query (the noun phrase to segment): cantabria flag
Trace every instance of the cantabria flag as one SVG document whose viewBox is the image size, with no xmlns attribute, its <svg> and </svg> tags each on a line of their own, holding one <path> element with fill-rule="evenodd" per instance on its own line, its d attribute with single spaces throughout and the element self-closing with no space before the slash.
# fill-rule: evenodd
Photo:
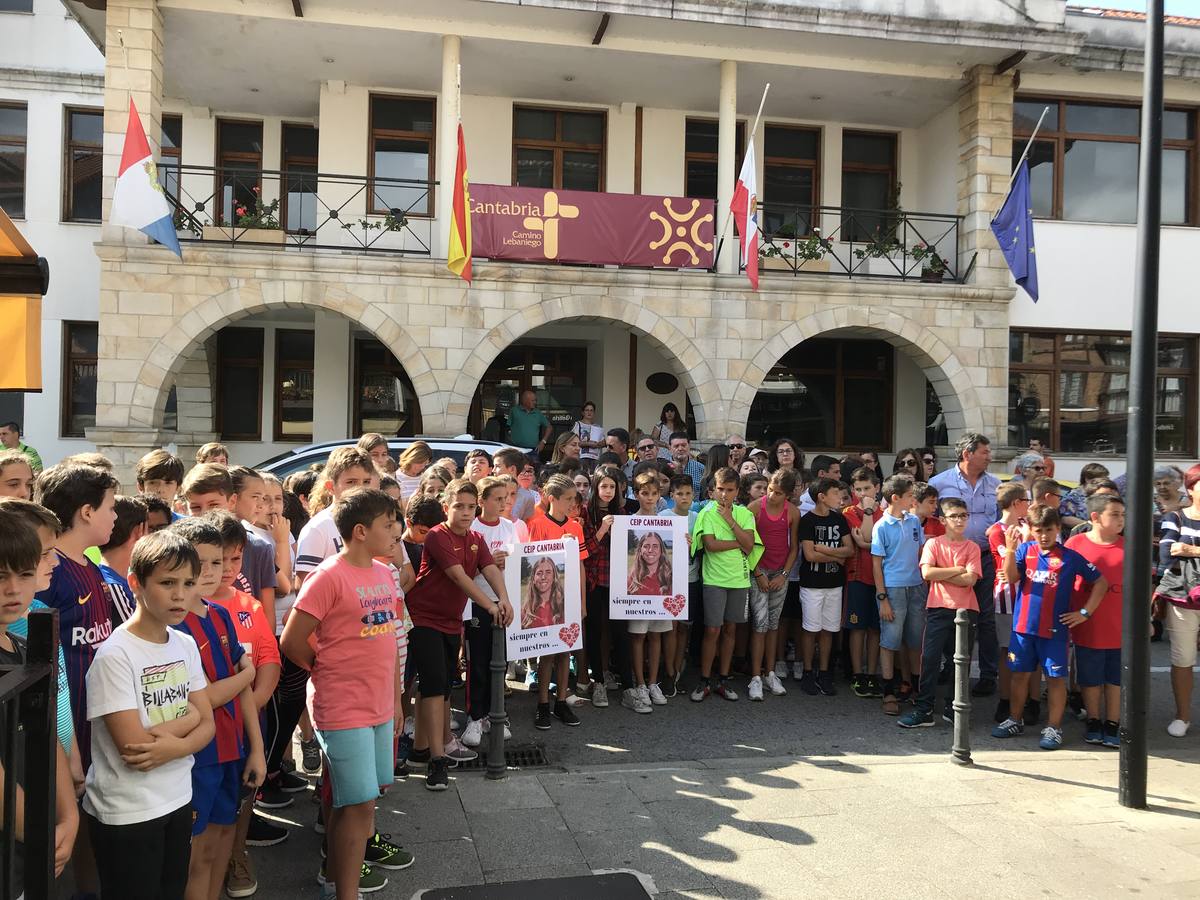
<svg viewBox="0 0 1200 900">
<path fill-rule="evenodd" d="M 110 220 L 112 224 L 135 228 L 181 257 L 181 250 L 173 222 L 170 205 L 158 180 L 156 166 L 134 103 L 131 97 L 126 137 L 111 207 Z"/>
</svg>

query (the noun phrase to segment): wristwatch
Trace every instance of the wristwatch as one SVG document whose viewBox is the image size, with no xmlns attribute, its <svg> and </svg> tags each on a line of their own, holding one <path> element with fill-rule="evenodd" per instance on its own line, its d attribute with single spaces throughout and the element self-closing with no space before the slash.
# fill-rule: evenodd
<svg viewBox="0 0 1200 900">
<path fill-rule="evenodd" d="M 1082 617 L 1086 619 L 1090 618 L 1090 614 L 1086 608 L 1080 608 L 1079 613 Z"/>
<path fill-rule="evenodd" d="M 881 601 L 889 599 L 888 595 L 885 591 L 881 593 L 877 593 L 876 597 L 877 601 Z"/>
</svg>

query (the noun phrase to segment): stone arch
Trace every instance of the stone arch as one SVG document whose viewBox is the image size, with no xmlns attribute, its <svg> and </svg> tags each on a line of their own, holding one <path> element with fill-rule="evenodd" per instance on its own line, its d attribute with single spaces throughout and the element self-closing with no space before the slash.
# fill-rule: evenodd
<svg viewBox="0 0 1200 900">
<path fill-rule="evenodd" d="M 699 435 L 702 425 L 708 431 L 725 428 L 728 404 L 708 360 L 696 347 L 694 341 L 668 320 L 639 303 L 617 297 L 571 294 L 542 300 L 514 312 L 482 337 L 455 379 L 447 407 L 447 414 L 451 421 L 465 423 L 475 390 L 489 367 L 500 353 L 518 339 L 541 326 L 575 320 L 617 323 L 642 336 L 666 358 L 688 394 Z"/>
<path fill-rule="evenodd" d="M 431 415 L 442 416 L 441 398 L 433 372 L 422 350 L 403 329 L 380 308 L 338 285 L 280 280 L 244 283 L 207 297 L 173 321 L 171 329 L 156 341 L 137 369 L 129 410 L 129 421 L 120 425 L 161 428 L 168 394 L 190 354 L 209 337 L 223 327 L 253 314 L 281 308 L 319 309 L 339 314 L 369 330 L 388 348 L 404 368 L 422 402 L 423 414 L 427 403 Z"/>
<path fill-rule="evenodd" d="M 750 362 L 735 391 L 730 417 L 744 429 L 748 421 L 751 406 L 772 367 L 791 349 L 808 339 L 824 335 L 864 336 L 884 340 L 909 354 L 922 368 L 938 395 L 949 432 L 953 434 L 968 430 L 984 431 L 982 407 L 969 373 L 950 347 L 928 329 L 889 308 L 877 307 L 839 307 L 821 311 L 790 322 L 763 344 Z"/>
</svg>

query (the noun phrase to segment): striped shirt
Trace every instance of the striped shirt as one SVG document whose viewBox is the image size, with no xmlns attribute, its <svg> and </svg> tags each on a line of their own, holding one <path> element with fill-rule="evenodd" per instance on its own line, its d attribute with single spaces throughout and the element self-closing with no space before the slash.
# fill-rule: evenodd
<svg viewBox="0 0 1200 900">
<path fill-rule="evenodd" d="M 1020 545 L 1013 554 L 1019 573 L 1013 630 L 1017 633 L 1067 641 L 1069 628 L 1059 620 L 1068 611 L 1077 576 L 1090 585 L 1101 577 L 1100 571 L 1082 555 L 1059 544 L 1043 553 L 1035 540 Z"/>
<path fill-rule="evenodd" d="M 1171 556 L 1171 545 L 1177 542 L 1200 547 L 1200 520 L 1191 518 L 1182 511 L 1166 514 L 1160 523 L 1159 566 L 1162 576 L 1157 593 L 1176 605 L 1191 609 L 1200 609 L 1200 599 L 1190 599 L 1187 582 L 1183 572 L 1181 560 Z M 1197 565 L 1196 559 L 1186 561 L 1189 566 Z"/>
<path fill-rule="evenodd" d="M 201 600 L 208 613 L 202 617 L 190 611 L 181 623 L 172 627 L 191 636 L 196 642 L 205 676 L 210 685 L 232 676 L 238 671 L 238 664 L 245 652 L 239 640 L 230 613 L 217 604 Z M 195 754 L 195 766 L 206 766 L 239 760 L 245 756 L 242 712 L 239 698 L 235 695 L 229 702 L 213 710 L 215 733 L 213 740 L 204 748 Z"/>
<path fill-rule="evenodd" d="M 60 743 L 68 755 L 71 749 L 74 731 L 72 717 L 72 706 L 63 649 L 60 642 L 58 650 L 59 663 L 57 701 L 57 732 Z M 8 625 L 7 632 L 28 641 L 28 617 L 23 617 Z M 47 605 L 36 599 L 32 601 L 28 613 L 41 609 L 48 609 Z"/>
<path fill-rule="evenodd" d="M 91 724 L 88 717 L 86 690 L 86 676 L 97 648 L 112 634 L 114 618 L 110 600 L 97 566 L 89 561 L 80 564 L 56 549 L 58 563 L 52 573 L 50 586 L 37 595 L 37 599 L 59 612 L 60 644 L 63 650 L 74 725 L 74 733 L 78 741 L 82 766 L 85 772 L 91 761 Z"/>
<path fill-rule="evenodd" d="M 306 524 L 301 532 L 297 543 L 295 568 L 296 574 L 311 574 L 327 559 L 339 554 L 344 545 L 333 518 L 331 505 L 317 514 Z"/>
</svg>

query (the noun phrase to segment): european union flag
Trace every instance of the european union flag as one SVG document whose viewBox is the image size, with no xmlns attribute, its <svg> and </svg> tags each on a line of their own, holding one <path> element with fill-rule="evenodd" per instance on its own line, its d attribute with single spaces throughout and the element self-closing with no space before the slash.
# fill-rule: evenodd
<svg viewBox="0 0 1200 900">
<path fill-rule="evenodd" d="M 1017 284 L 1023 288 L 1036 303 L 1038 297 L 1038 280 L 1033 227 L 1033 213 L 1030 195 L 1028 160 L 1022 160 L 1003 205 L 990 225 Z"/>
</svg>

